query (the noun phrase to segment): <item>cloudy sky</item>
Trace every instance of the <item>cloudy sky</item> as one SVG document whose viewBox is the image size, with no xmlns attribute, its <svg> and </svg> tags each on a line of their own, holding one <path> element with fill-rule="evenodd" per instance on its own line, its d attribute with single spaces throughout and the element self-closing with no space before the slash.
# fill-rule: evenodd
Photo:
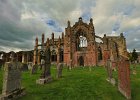
<svg viewBox="0 0 140 100">
<path fill-rule="evenodd" d="M 134 47 L 137 51 L 140 51 L 140 0 L 0 0 L 0 51 L 9 51 L 30 50 L 34 48 L 34 40 L 37 35 L 40 39 L 41 33 L 45 33 L 45 38 L 50 37 L 51 37 L 51 33 L 54 32 L 55 33 L 55 37 L 58 37 L 62 32 L 66 32 L 64 30 L 67 25 L 67 21 L 70 20 L 72 25 L 73 24 L 77 21 L 79 17 L 82 17 L 85 22 L 89 22 L 89 18 L 93 18 L 94 25 L 95 27 L 96 35 L 103 36 L 103 34 L 112 35 L 118 35 L 122 32 L 123 32 L 126 38 L 127 45 L 127 49 L 131 51 Z"/>
</svg>

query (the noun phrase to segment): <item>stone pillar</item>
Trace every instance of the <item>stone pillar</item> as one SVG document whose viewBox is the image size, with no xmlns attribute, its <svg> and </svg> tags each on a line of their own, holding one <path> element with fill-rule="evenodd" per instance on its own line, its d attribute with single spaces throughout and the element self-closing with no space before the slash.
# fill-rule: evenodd
<svg viewBox="0 0 140 100">
<path fill-rule="evenodd" d="M 51 55 L 49 43 L 49 39 L 47 39 L 46 48 L 46 50 L 45 51 L 41 51 L 42 53 L 41 52 L 41 57 L 43 61 L 42 64 L 42 72 L 40 78 L 37 80 L 36 81 L 37 84 L 43 84 L 48 83 L 52 81 L 51 73 L 50 69 L 51 65 L 50 59 Z"/>
<path fill-rule="evenodd" d="M 43 32 L 42 37 L 42 44 L 44 44 L 44 37 L 45 37 Z"/>
<path fill-rule="evenodd" d="M 38 60 L 37 58 L 37 64 L 40 65 L 41 63 L 40 52 L 39 50 L 38 52 L 38 58 L 37 56 Z"/>
<path fill-rule="evenodd" d="M 22 53 L 22 63 L 24 63 L 24 55 Z"/>
<path fill-rule="evenodd" d="M 105 66 L 106 64 L 108 59 L 110 59 L 110 51 L 108 50 L 104 50 L 103 56 L 104 64 Z"/>
<path fill-rule="evenodd" d="M 43 32 L 42 37 L 42 44 L 41 49 L 44 49 L 44 39 L 45 37 Z"/>
<path fill-rule="evenodd" d="M 27 63 L 27 55 L 24 51 L 22 54 L 22 63 Z"/>
<path fill-rule="evenodd" d="M 62 42 L 64 42 L 64 33 L 62 31 Z"/>
<path fill-rule="evenodd" d="M 34 54 L 33 63 L 34 65 L 37 64 L 37 59 L 38 47 L 38 39 L 37 37 L 35 41 Z"/>
<path fill-rule="evenodd" d="M 54 33 L 52 33 L 52 43 L 54 46 Z"/>
<path fill-rule="evenodd" d="M 60 49 L 61 41 L 60 36 L 58 42 L 58 46 L 57 59 L 57 64 L 61 63 L 60 62 Z"/>
<path fill-rule="evenodd" d="M 58 48 L 57 57 L 57 64 L 61 63 L 60 62 L 60 48 Z"/>
</svg>

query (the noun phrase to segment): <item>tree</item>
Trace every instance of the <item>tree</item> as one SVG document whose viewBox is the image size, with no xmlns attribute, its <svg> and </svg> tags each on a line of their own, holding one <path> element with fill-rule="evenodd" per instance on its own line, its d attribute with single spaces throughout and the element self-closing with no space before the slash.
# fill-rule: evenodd
<svg viewBox="0 0 140 100">
<path fill-rule="evenodd" d="M 132 56 L 130 58 L 131 62 L 136 61 L 138 57 L 138 55 L 135 49 L 133 49 Z"/>
</svg>

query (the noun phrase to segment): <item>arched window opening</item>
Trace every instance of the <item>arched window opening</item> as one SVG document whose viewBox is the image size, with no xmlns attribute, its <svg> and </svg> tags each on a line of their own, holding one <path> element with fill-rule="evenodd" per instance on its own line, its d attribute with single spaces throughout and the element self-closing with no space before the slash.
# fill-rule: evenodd
<svg viewBox="0 0 140 100">
<path fill-rule="evenodd" d="M 79 42 L 79 47 L 87 47 L 87 41 L 86 37 L 82 36 L 79 37 L 80 42 L 79 40 L 80 44 Z"/>
</svg>

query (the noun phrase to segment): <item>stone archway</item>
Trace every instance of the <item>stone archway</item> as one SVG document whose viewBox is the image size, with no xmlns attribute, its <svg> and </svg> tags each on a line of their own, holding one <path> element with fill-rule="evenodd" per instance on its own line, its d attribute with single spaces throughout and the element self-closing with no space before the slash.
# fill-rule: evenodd
<svg viewBox="0 0 140 100">
<path fill-rule="evenodd" d="M 78 60 L 79 66 L 84 66 L 84 57 L 82 56 L 80 56 Z"/>
</svg>

